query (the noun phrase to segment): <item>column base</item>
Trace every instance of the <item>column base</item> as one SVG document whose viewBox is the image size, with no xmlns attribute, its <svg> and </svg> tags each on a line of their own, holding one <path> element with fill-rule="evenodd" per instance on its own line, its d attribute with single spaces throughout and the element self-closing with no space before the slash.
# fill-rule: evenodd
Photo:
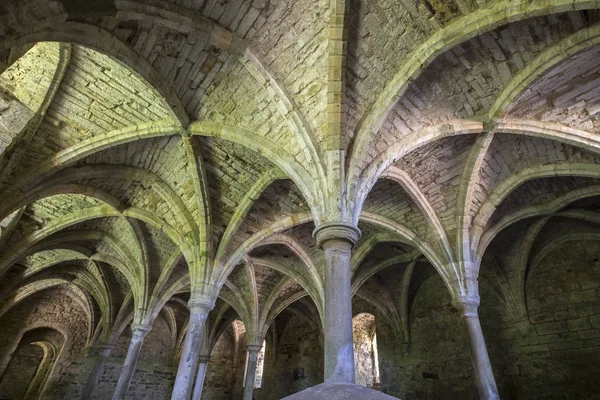
<svg viewBox="0 0 600 400">
<path fill-rule="evenodd" d="M 324 384 L 317 385 L 282 399 L 283 400 L 363 400 L 392 400 L 397 398 L 360 385 L 348 383 L 322 383 Z"/>
</svg>

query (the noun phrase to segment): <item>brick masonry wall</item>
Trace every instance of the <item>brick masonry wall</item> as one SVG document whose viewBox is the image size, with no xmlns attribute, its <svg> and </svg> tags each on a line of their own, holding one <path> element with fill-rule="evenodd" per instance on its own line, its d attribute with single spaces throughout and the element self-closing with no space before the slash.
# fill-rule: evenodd
<svg viewBox="0 0 600 400">
<path fill-rule="evenodd" d="M 496 298 L 482 290 L 482 303 L 479 314 L 502 400 L 557 399 L 599 399 L 600 391 L 600 261 L 600 249 L 591 242 L 567 244 L 555 250 L 531 273 L 527 290 L 529 320 L 519 320 L 509 313 Z M 417 294 L 411 314 L 411 344 L 407 353 L 385 323 L 376 313 L 378 345 L 382 386 L 382 391 L 404 399 L 477 399 L 466 338 L 460 321 L 441 278 L 436 274 L 423 283 Z"/>
<path fill-rule="evenodd" d="M 234 379 L 234 347 L 232 338 L 228 330 L 220 337 L 215 346 L 212 353 L 211 358 L 208 364 L 205 379 L 202 400 L 232 399 Z"/>
<path fill-rule="evenodd" d="M 408 349 L 401 344 L 383 318 L 376 314 L 378 346 L 382 391 L 403 399 L 473 399 L 477 398 L 471 374 L 472 370 L 468 351 L 468 345 L 457 312 L 451 305 L 451 298 L 439 275 L 433 275 L 425 280 L 417 293 L 411 315 L 411 342 Z"/>
<path fill-rule="evenodd" d="M 133 399 L 160 400 L 170 398 L 175 377 L 176 371 L 176 367 L 162 367 L 140 360 L 138 364 L 134 375 L 126 399 Z M 106 362 L 103 374 L 98 381 L 91 398 L 100 400 L 111 399 L 117 383 L 124 360 L 121 358 L 110 357 Z"/>
<path fill-rule="evenodd" d="M 54 399 L 63 397 L 68 398 L 79 385 L 78 380 L 81 364 L 85 358 L 85 352 L 87 325 L 87 317 L 75 299 L 59 287 L 44 290 L 24 300 L 4 315 L 0 321 L 0 357 L 13 351 L 22 334 L 34 328 L 60 328 L 69 338 L 64 346 L 60 343 L 61 354 L 55 364 L 48 380 L 43 398 Z M 5 374 L 12 374 L 13 363 L 8 364 Z"/>
<path fill-rule="evenodd" d="M 32 296 L 16 306 L 0 320 L 0 355 L 11 349 L 19 338 L 18 333 L 40 326 L 60 326 L 70 338 L 70 345 L 55 367 L 43 396 L 44 399 L 79 398 L 95 362 L 96 357 L 86 357 L 86 340 L 87 326 L 85 314 L 73 298 L 60 289 L 49 289 Z M 128 399 L 141 399 L 156 400 L 170 398 L 176 372 L 176 367 L 169 360 L 170 349 L 165 338 L 169 337 L 163 321 L 159 319 L 156 325 L 146 339 L 142 351 L 128 394 Z M 20 399 L 25 391 L 41 359 L 34 363 L 33 353 L 22 354 L 24 349 L 16 353 L 15 357 L 7 367 L 4 378 L 0 382 L 0 398 Z M 104 371 L 94 390 L 92 399 L 111 399 L 114 392 L 129 344 L 130 336 L 128 327 L 118 342 L 112 356 L 106 362 Z M 5 381 L 11 383 L 6 391 Z M 37 346 L 33 349 L 38 349 L 41 355 L 41 349 Z"/>
<path fill-rule="evenodd" d="M 39 346 L 33 345 L 26 345 L 18 350 L 13 356 L 0 382 L 0 399 L 18 399 L 22 398 L 35 374 L 43 356 L 42 350 Z"/>
<path fill-rule="evenodd" d="M 145 338 L 133 378 L 127 394 L 127 399 L 141 399 L 156 400 L 170 398 L 178 366 L 169 358 L 171 351 L 168 339 L 170 335 L 168 328 L 162 318 L 157 318 L 153 325 L 152 329 Z M 115 390 L 129 345 L 131 334 L 130 328 L 127 327 L 117 342 L 117 346 L 113 351 L 111 356 L 107 361 L 102 375 L 99 379 L 93 393 L 93 399 L 111 399 Z M 93 366 L 93 362 L 88 362 L 88 367 L 81 373 L 80 381 L 85 382 Z"/>
<path fill-rule="evenodd" d="M 527 291 L 529 320 L 518 320 L 492 295 L 483 289 L 480 317 L 502 399 L 526 400 L 531 399 L 599 399 L 600 355 L 599 331 L 600 327 L 600 249 L 589 243 L 570 243 L 552 252 L 530 275 Z M 373 308 L 363 310 L 375 314 L 382 391 L 404 399 L 477 399 L 467 341 L 460 318 L 440 277 L 434 274 L 422 283 L 414 300 L 410 316 L 411 342 L 408 348 L 401 344 L 381 315 Z M 299 317 L 294 317 L 283 333 L 276 349 L 267 348 L 263 387 L 255 391 L 254 397 L 259 400 L 279 399 L 322 381 L 322 354 L 318 333 Z M 304 368 L 306 378 L 294 381 L 293 372 L 297 368 Z M 228 393 L 218 397 L 215 390 L 209 399 L 232 398 Z M 212 366 L 215 371 L 223 372 L 220 367 Z M 234 385 L 242 386 L 239 378 Z"/>
<path fill-rule="evenodd" d="M 491 297 L 481 308 L 481 318 L 496 376 L 503 399 L 600 399 L 600 249 L 595 242 L 584 241 L 567 243 L 552 251 L 538 267 L 531 272 L 528 282 L 527 293 L 529 320 L 517 321 L 498 307 Z"/>
<path fill-rule="evenodd" d="M 255 399 L 260 400 L 275 400 L 295 393 L 309 387 L 323 382 L 323 351 L 320 339 L 320 332 L 300 317 L 294 316 L 290 320 L 280 338 L 276 348 L 269 347 L 269 340 L 267 345 L 262 389 L 255 390 Z M 294 379 L 294 370 L 304 368 L 304 378 Z"/>
<path fill-rule="evenodd" d="M 519 319 L 504 309 L 503 305 L 483 289 L 480 317 L 502 399 L 595 399 L 600 391 L 600 294 L 600 249 L 590 242 L 566 243 L 552 252 L 529 276 L 527 291 L 529 320 Z M 404 399 L 477 399 L 467 343 L 460 320 L 441 279 L 435 274 L 423 282 L 414 300 L 410 315 L 411 343 L 408 350 L 402 345 L 376 310 L 367 310 L 375 315 L 380 366 L 382 391 Z M 85 359 L 80 350 L 85 347 L 84 315 L 70 297 L 60 290 L 47 290 L 25 301 L 4 317 L 0 343 L 6 349 L 16 332 L 36 322 L 45 321 L 62 324 L 77 333 L 72 338 L 78 345 L 57 368 L 51 389 L 43 398 L 77 398 L 95 359 Z M 322 350 L 318 331 L 296 315 L 290 320 L 275 346 L 268 340 L 263 385 L 254 392 L 257 400 L 279 399 L 322 381 Z M 155 332 L 148 337 L 128 395 L 130 399 L 164 399 L 170 396 L 176 367 L 165 358 L 162 327 L 159 323 Z M 233 342 L 227 333 L 218 342 L 208 369 L 204 397 L 210 400 L 239 398 L 244 358 L 240 354 L 234 370 Z M 125 332 L 96 387 L 93 399 L 107 399 L 112 396 L 128 345 L 129 333 Z M 15 376 L 15 390 L 25 391 L 35 367 L 29 355 L 25 354 L 16 371 L 10 364 L 5 377 Z M 294 371 L 298 368 L 304 368 L 305 378 L 294 380 Z M 2 396 L 16 396 L 2 392 Z"/>
</svg>

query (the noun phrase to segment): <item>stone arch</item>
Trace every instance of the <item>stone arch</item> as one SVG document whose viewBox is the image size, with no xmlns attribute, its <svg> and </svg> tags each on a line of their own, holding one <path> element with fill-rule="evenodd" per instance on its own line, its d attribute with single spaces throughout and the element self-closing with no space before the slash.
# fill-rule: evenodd
<svg viewBox="0 0 600 400">
<path fill-rule="evenodd" d="M 348 200 L 352 200 L 355 205 L 355 210 L 353 210 L 353 215 L 360 212 L 362 205 L 365 201 L 367 196 L 377 181 L 393 163 L 412 151 L 434 141 L 450 136 L 469 134 L 477 134 L 483 131 L 483 123 L 475 121 L 457 120 L 455 121 L 449 121 L 443 124 L 426 128 L 421 131 L 416 138 L 412 135 L 399 141 L 380 154 L 366 166 L 356 166 L 348 171 L 348 180 L 347 184 L 348 190 Z"/>
<path fill-rule="evenodd" d="M 571 176 L 597 178 L 600 177 L 600 168 L 595 164 L 573 163 L 561 163 L 544 166 L 539 166 L 528 168 L 513 175 L 499 185 L 480 208 L 473 221 L 473 236 L 477 236 L 481 234 L 482 229 L 498 206 L 507 196 L 525 182 L 535 179 L 539 179 L 551 177 Z"/>
<path fill-rule="evenodd" d="M 206 121 L 197 121 L 190 124 L 189 131 L 192 135 L 196 135 L 221 138 L 243 146 L 267 157 L 279 168 L 287 174 L 298 187 L 308 203 L 315 218 L 320 217 L 319 208 L 319 204 L 323 204 L 324 195 L 318 186 L 314 187 L 310 169 L 308 169 L 301 163 L 275 143 L 241 127 Z"/>
<path fill-rule="evenodd" d="M 518 98 L 527 88 L 527 87 L 544 74 L 576 54 L 600 43 L 600 28 L 597 25 L 579 30 L 555 45 L 540 54 L 533 60 L 528 65 L 525 69 L 515 76 L 499 95 L 487 114 L 488 119 L 501 118 L 508 113 L 513 105 L 514 100 Z"/>
<path fill-rule="evenodd" d="M 39 389 L 39 377 L 37 380 L 38 373 L 44 363 L 46 356 L 45 346 L 46 342 L 25 343 L 21 342 L 13 353 L 0 381 L 0 396 L 8 398 L 19 398 L 23 399 L 30 398 L 34 391 L 38 394 L 36 388 Z"/>
<path fill-rule="evenodd" d="M 48 350 L 48 358 L 46 358 L 46 363 L 47 371 L 39 378 L 37 392 L 38 396 L 46 390 L 50 388 L 60 380 L 60 369 L 64 367 L 64 362 L 73 358 L 80 354 L 86 343 L 79 343 L 75 346 L 72 333 L 68 327 L 60 323 L 48 321 L 34 322 L 23 328 L 16 334 L 17 339 L 4 355 L 0 355 L 0 379 L 3 376 L 10 361 L 11 356 L 23 342 L 46 342 L 38 346 L 44 351 Z M 53 339 L 49 340 L 43 335 L 49 332 L 53 333 Z M 51 349 L 47 347 L 45 350 L 42 346 L 51 346 Z M 28 398 L 33 399 L 37 397 L 32 396 Z M 49 357 L 53 354 L 53 358 Z"/>
<path fill-rule="evenodd" d="M 598 8 L 598 4 L 593 1 L 554 2 L 550 5 L 539 2 L 528 4 L 523 0 L 515 2 L 505 3 L 501 2 L 489 8 L 481 8 L 455 21 L 444 28 L 439 30 L 414 51 L 409 57 L 409 61 L 405 63 L 386 86 L 370 109 L 357 130 L 354 144 L 348 152 L 350 156 L 350 164 L 349 176 L 358 168 L 368 148 L 373 133 L 378 132 L 398 99 L 408 87 L 411 81 L 431 63 L 435 58 L 453 47 L 470 39 L 481 33 L 489 31 L 508 23 L 532 17 L 575 10 L 594 9 Z"/>
<path fill-rule="evenodd" d="M 56 362 L 64 345 L 65 339 L 60 332 L 52 328 L 42 327 L 30 329 L 24 333 L 12 358 L 23 348 L 32 346 L 36 346 L 40 348 L 42 352 L 42 356 L 36 368 L 35 373 L 30 380 L 26 391 L 23 395 L 23 399 L 35 399 L 40 398 L 45 389 L 46 383 L 53 371 Z M 12 360 L 10 361 L 7 370 L 10 371 Z"/>
<path fill-rule="evenodd" d="M 511 225 L 528 218 L 547 215 L 552 215 L 558 212 L 569 204 L 578 200 L 594 197 L 600 194 L 600 186 L 594 186 L 586 188 L 579 189 L 566 194 L 558 198 L 546 205 L 529 207 L 506 216 L 485 231 L 478 239 L 473 242 L 475 248 L 477 252 L 477 257 L 481 258 L 489 245 L 499 232 Z"/>
<path fill-rule="evenodd" d="M 165 99 L 165 106 L 179 123 L 185 126 L 189 123 L 189 119 L 181 102 L 157 71 L 141 56 L 111 33 L 101 28 L 85 23 L 71 21 L 67 22 L 62 22 L 47 28 L 23 36 L 18 39 L 4 41 L 2 49 L 38 42 L 48 41 L 78 44 L 110 56 L 129 68 L 139 77 L 146 82 L 151 89 L 156 91 L 160 98 Z"/>
<path fill-rule="evenodd" d="M 223 268 L 222 269 L 216 278 L 217 284 L 222 286 L 233 269 L 245 255 L 249 251 L 259 245 L 264 240 L 269 237 L 292 227 L 308 222 L 312 219 L 310 213 L 299 213 L 283 219 L 274 223 L 268 227 L 256 233 L 249 238 L 241 245 L 237 249 L 228 259 L 222 261 Z"/>
<path fill-rule="evenodd" d="M 93 309 L 85 292 L 76 285 L 63 278 L 55 278 L 53 279 L 45 279 L 30 283 L 21 287 L 15 291 L 14 295 L 4 303 L 0 309 L 0 318 L 8 312 L 15 306 L 29 297 L 44 290 L 55 287 L 64 285 L 68 288 L 68 292 L 74 294 L 74 299 L 79 302 L 88 319 L 90 332 L 89 331 L 88 339 L 92 336 L 91 327 L 93 319 Z"/>
</svg>

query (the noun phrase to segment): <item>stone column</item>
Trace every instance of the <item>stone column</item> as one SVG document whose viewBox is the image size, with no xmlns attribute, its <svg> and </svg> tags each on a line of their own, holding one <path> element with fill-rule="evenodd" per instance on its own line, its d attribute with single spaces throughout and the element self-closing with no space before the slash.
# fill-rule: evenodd
<svg viewBox="0 0 600 400">
<path fill-rule="evenodd" d="M 214 308 L 214 300 L 209 300 L 203 297 L 201 298 L 193 298 L 188 301 L 190 309 L 190 319 L 188 325 L 188 329 L 183 346 L 179 365 L 172 395 L 172 400 L 189 400 L 192 394 L 197 361 L 198 361 L 203 330 L 208 314 Z"/>
<path fill-rule="evenodd" d="M 252 400 L 253 393 L 257 366 L 258 354 L 262 348 L 262 345 L 248 345 L 247 347 L 248 353 L 247 357 L 248 357 L 244 390 L 243 395 L 243 400 Z"/>
<path fill-rule="evenodd" d="M 97 354 L 97 358 L 95 363 L 82 394 L 82 400 L 89 399 L 95 387 L 98 380 L 102 374 L 104 366 L 106 360 L 110 355 L 111 351 L 114 349 L 115 345 L 106 343 L 98 343 L 96 350 Z"/>
<path fill-rule="evenodd" d="M 461 314 L 466 332 L 469 345 L 476 386 L 481 400 L 500 400 L 499 395 L 482 331 L 478 315 L 479 296 L 473 296 L 459 298 L 455 303 Z"/>
<path fill-rule="evenodd" d="M 200 400 L 202 395 L 203 387 L 208 363 L 211 357 L 207 355 L 201 355 L 198 359 L 198 363 L 199 363 L 197 375 L 192 398 L 194 400 Z"/>
<path fill-rule="evenodd" d="M 142 347 L 144 339 L 151 328 L 145 325 L 132 325 L 132 335 L 130 344 L 120 376 L 112 400 L 121 400 L 125 399 L 130 383 L 136 368 L 137 363 Z"/>
<path fill-rule="evenodd" d="M 322 225 L 316 228 L 313 234 L 318 246 L 323 249 L 325 257 L 325 318 L 324 373 L 325 382 L 355 383 L 352 317 L 351 273 L 350 269 L 351 251 L 360 236 L 360 231 L 356 227 L 340 223 L 331 223 Z"/>
</svg>

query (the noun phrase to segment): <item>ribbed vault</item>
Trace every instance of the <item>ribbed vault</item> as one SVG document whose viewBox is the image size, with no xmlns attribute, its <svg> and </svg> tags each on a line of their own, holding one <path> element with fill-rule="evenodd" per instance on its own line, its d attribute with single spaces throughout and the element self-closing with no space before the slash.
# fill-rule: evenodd
<svg viewBox="0 0 600 400">
<path fill-rule="evenodd" d="M 331 1 L 110 1 L 14 0 L 0 7 L 0 320 L 13 320 L 22 307 L 51 293 L 68 299 L 82 332 L 69 333 L 68 348 L 129 341 L 137 326 L 154 326 L 153 342 L 166 364 L 178 365 L 190 323 L 188 301 L 201 293 L 217 302 L 209 316 L 201 350 L 208 357 L 222 336 L 238 345 L 276 343 L 295 316 L 322 331 L 326 303 L 325 258 L 312 235 L 315 228 L 331 222 L 350 224 L 362 231 L 351 258 L 351 291 L 357 305 L 377 311 L 400 343 L 410 343 L 414 303 L 424 282 L 438 274 L 453 300 L 489 292 L 517 315 L 528 316 L 527 284 L 545 258 L 570 241 L 598 244 L 600 181 L 600 34 L 597 1 Z"/>
</svg>

